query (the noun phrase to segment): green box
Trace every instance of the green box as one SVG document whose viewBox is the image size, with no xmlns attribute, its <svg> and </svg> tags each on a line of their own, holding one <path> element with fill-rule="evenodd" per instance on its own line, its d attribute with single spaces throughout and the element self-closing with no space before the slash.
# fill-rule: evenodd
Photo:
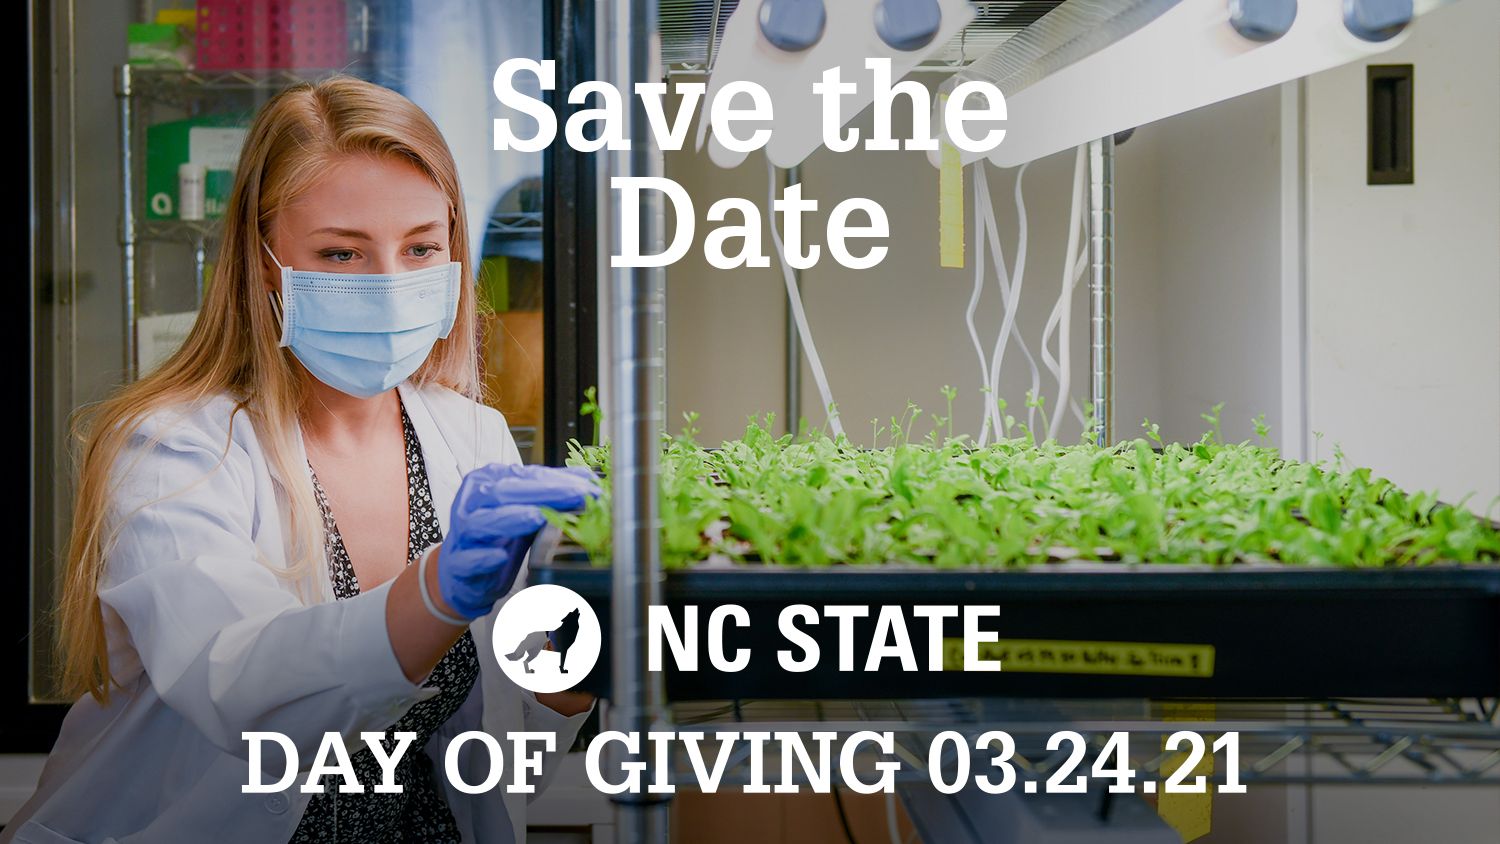
<svg viewBox="0 0 1500 844">
<path fill-rule="evenodd" d="M 146 131 L 146 179 L 145 218 L 157 220 L 178 218 L 178 167 L 187 162 L 203 164 L 207 169 L 205 206 L 207 217 L 222 217 L 232 185 L 232 173 L 237 164 L 239 150 L 243 143 L 248 121 L 244 116 L 219 114 L 149 125 Z"/>
<path fill-rule="evenodd" d="M 164 68 L 184 69 L 191 65 L 193 48 L 192 41 L 182 27 L 173 24 L 159 23 L 133 23 L 127 25 L 127 60 L 130 65 Z"/>
</svg>

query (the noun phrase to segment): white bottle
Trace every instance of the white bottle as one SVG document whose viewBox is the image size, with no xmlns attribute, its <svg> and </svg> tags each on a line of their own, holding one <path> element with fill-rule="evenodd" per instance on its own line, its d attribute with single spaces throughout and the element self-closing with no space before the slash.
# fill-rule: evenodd
<svg viewBox="0 0 1500 844">
<path fill-rule="evenodd" d="M 179 188 L 178 207 L 179 212 L 178 217 L 182 220 L 203 220 L 205 216 L 206 186 L 206 165 L 186 162 L 178 167 Z"/>
</svg>

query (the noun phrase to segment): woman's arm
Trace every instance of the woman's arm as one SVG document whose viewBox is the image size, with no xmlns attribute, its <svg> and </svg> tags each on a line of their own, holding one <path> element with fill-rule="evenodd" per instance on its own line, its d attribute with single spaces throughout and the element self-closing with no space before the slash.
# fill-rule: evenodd
<svg viewBox="0 0 1500 844">
<path fill-rule="evenodd" d="M 427 580 L 427 593 L 440 611 L 452 615 L 457 614 L 443 599 L 439 591 L 437 555 L 441 546 L 434 545 L 424 552 L 426 565 L 410 565 L 393 580 L 386 608 L 386 619 L 392 648 L 406 676 L 414 683 L 421 683 L 467 628 L 439 620 L 426 607 L 421 597 L 419 578 L 425 573 Z"/>
<path fill-rule="evenodd" d="M 226 424 L 204 410 L 171 425 L 144 423 L 121 457 L 108 521 L 115 530 L 98 591 L 113 648 L 131 647 L 156 693 L 221 749 L 245 756 L 244 731 L 285 733 L 303 754 L 313 754 L 326 731 L 352 737 L 365 730 L 384 730 L 414 703 L 436 692 L 418 684 L 462 630 L 446 627 L 410 601 L 411 574 L 346 599 L 303 606 L 263 560 L 269 552 L 256 546 L 256 527 L 272 517 L 276 494 L 244 446 L 230 439 Z M 128 687 L 131 677 L 116 677 Z"/>
</svg>

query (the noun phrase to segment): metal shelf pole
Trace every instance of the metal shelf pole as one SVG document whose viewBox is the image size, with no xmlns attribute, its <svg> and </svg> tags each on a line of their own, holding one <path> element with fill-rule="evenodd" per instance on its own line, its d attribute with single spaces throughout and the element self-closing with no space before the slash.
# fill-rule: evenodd
<svg viewBox="0 0 1500 844">
<path fill-rule="evenodd" d="M 785 418 L 787 432 L 796 436 L 802 411 L 801 404 L 801 380 L 802 348 L 792 305 L 789 300 L 785 306 L 784 328 L 785 332 Z M 785 187 L 801 184 L 801 164 L 788 168 L 785 175 Z M 802 282 L 801 269 L 792 268 L 800 292 Z"/>
<path fill-rule="evenodd" d="M 121 223 L 123 312 L 124 328 L 124 369 L 127 380 L 135 380 L 137 366 L 135 321 L 136 313 L 136 226 L 134 215 L 134 169 L 133 146 L 132 68 L 127 64 L 117 68 L 116 89 L 119 105 L 122 181 L 121 187 L 122 203 Z"/>
<path fill-rule="evenodd" d="M 647 672 L 646 608 L 660 602 L 661 576 L 658 500 L 658 467 L 663 427 L 661 333 L 664 310 L 664 268 L 611 268 L 607 270 L 610 289 L 611 472 L 613 485 L 612 670 L 611 728 L 643 736 L 662 720 L 664 692 L 660 675 Z M 605 76 L 621 91 L 633 91 L 635 83 L 661 80 L 657 0 L 608 0 L 604 5 Z M 609 152 L 605 165 L 608 178 L 661 176 L 664 165 L 649 128 L 642 99 L 633 97 L 626 118 L 630 149 Z M 667 805 L 661 795 L 624 793 L 615 798 L 618 842 L 667 841 Z M 636 209 L 639 255 L 660 252 L 665 213 L 658 191 L 640 191 Z M 611 255 L 621 255 L 628 232 L 619 192 L 611 191 Z M 612 769 L 627 761 L 646 763 L 648 779 L 654 762 L 643 744 L 637 754 L 627 754 L 620 743 L 613 743 Z"/>
<path fill-rule="evenodd" d="M 1089 208 L 1089 261 L 1090 393 L 1099 445 L 1108 446 L 1114 442 L 1114 220 L 1114 168 L 1115 138 L 1111 136 L 1091 141 L 1088 145 Z"/>
</svg>

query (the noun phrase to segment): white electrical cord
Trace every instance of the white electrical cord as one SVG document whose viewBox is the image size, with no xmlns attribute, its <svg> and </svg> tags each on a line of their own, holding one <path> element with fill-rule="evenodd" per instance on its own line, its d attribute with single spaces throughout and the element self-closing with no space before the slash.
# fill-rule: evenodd
<svg viewBox="0 0 1500 844">
<path fill-rule="evenodd" d="M 1071 300 L 1065 309 L 1069 315 L 1069 323 L 1061 324 L 1059 332 L 1060 353 L 1059 358 L 1061 370 L 1067 378 L 1060 387 L 1058 402 L 1062 402 L 1064 395 L 1074 415 L 1081 427 L 1088 427 L 1088 422 L 1081 404 L 1071 393 L 1069 382 L 1071 374 L 1070 364 L 1071 352 L 1070 342 L 1071 324 Z M 1075 290 L 1088 269 L 1087 248 L 1086 243 L 1074 257 L 1074 269 L 1070 291 Z"/>
<path fill-rule="evenodd" d="M 1071 272 L 1080 220 L 1079 189 L 1079 165 L 1087 166 L 1083 156 L 1083 150 L 1079 149 L 1075 159 L 1074 178 L 1070 198 L 1069 223 L 1067 231 L 1068 244 L 1065 254 L 1065 263 L 1063 277 L 1058 298 L 1051 311 L 1043 331 L 1041 353 L 1043 364 L 1055 380 L 1061 382 L 1062 374 L 1059 358 L 1053 356 L 1050 349 L 1051 339 L 1060 322 L 1063 309 L 1070 301 L 1067 294 L 1071 289 Z"/>
<path fill-rule="evenodd" d="M 992 352 L 988 371 L 991 400 L 999 395 L 999 384 L 1005 348 L 1014 332 L 1031 374 L 1033 396 L 1040 391 L 1040 376 L 1034 359 L 1015 326 L 1024 278 L 1028 224 L 1024 202 L 1023 185 L 1024 173 L 1029 164 L 1022 164 L 1017 171 L 1015 197 L 1018 216 L 1018 239 L 1017 254 L 1012 272 L 1006 271 L 998 228 L 981 163 L 979 176 L 982 187 L 985 222 L 985 233 L 988 237 L 1005 308 L 1001 329 Z M 1034 408 L 1028 408 L 1028 428 L 1034 432 Z M 1003 433 L 1002 425 L 997 431 L 997 440 Z"/>
<path fill-rule="evenodd" d="M 974 215 L 973 238 L 975 246 L 974 269 L 974 285 L 965 314 L 965 324 L 980 366 L 981 382 L 985 389 L 981 391 L 981 408 L 983 413 L 978 442 L 982 447 L 987 442 L 997 411 L 994 401 L 986 392 L 990 381 L 988 361 L 981 343 L 974 318 L 981 297 L 985 279 L 985 246 L 983 206 L 980 198 L 983 194 L 981 164 L 975 166 L 973 183 L 974 203 Z"/>
<path fill-rule="evenodd" d="M 1019 236 L 1022 240 L 1018 254 L 1018 267 L 1012 274 L 1016 288 L 1017 310 L 1019 307 L 1020 279 L 1024 271 L 1024 263 L 1026 231 L 1025 226 L 1026 215 L 1022 185 L 1024 167 L 1018 170 L 1017 177 L 1015 199 L 1019 218 L 1022 222 Z M 1034 397 L 1041 397 L 1041 377 L 1037 363 L 1024 339 L 1023 331 L 1017 325 L 1012 335 L 1027 364 L 1030 378 L 1030 394 Z M 1036 408 L 1028 407 L 1028 426 L 1035 438 L 1034 427 Z M 991 230 L 997 239 L 999 234 L 992 206 L 989 212 Z"/>
<path fill-rule="evenodd" d="M 1079 146 L 1076 151 L 1065 262 L 1059 297 L 1050 315 L 1043 333 L 1041 351 L 1043 361 L 1058 383 L 1058 389 L 1055 416 L 1051 419 L 1047 437 L 1055 440 L 1060 429 L 1065 409 L 1071 409 L 1082 426 L 1086 422 L 1081 408 L 1070 394 L 1071 365 L 1070 340 L 1072 294 L 1086 267 L 1084 253 L 1080 251 L 1078 242 L 1083 222 L 1082 212 L 1086 189 L 1086 146 Z M 1058 356 L 1054 359 L 1048 349 L 1053 330 L 1058 330 Z"/>
<path fill-rule="evenodd" d="M 785 257 L 783 244 L 776 223 L 774 210 L 777 182 L 775 166 L 767 159 L 768 183 L 768 201 L 767 212 L 772 240 L 780 260 L 789 303 L 796 323 L 802 347 L 805 353 L 835 439 L 844 434 L 836 406 L 804 312 L 800 291 L 791 267 Z M 799 420 L 788 420 L 790 430 L 795 430 Z"/>
<path fill-rule="evenodd" d="M 981 241 L 987 239 L 991 248 L 991 258 L 996 275 L 1006 321 L 1011 325 L 1009 331 L 1002 327 L 994 354 L 998 355 L 1007 337 L 1014 340 L 1025 360 L 1030 374 L 1032 395 L 1040 395 L 1040 371 L 1022 333 L 1014 323 L 1014 315 L 1020 291 L 1012 288 L 1009 270 L 1006 265 L 983 163 L 975 164 L 974 185 L 976 218 L 975 237 Z M 981 448 L 988 443 L 988 434 L 993 431 L 997 440 L 1004 435 L 1003 415 L 997 403 L 999 376 L 995 360 L 986 361 L 982 350 L 977 349 L 984 386 L 985 417 L 978 444 Z M 1017 268 L 1024 274 L 1024 241 L 1026 232 L 1024 197 L 1018 190 L 1017 196 L 1018 214 L 1021 220 L 1020 236 L 1023 242 Z M 980 276 L 984 271 L 983 249 L 976 245 L 976 286 L 982 283 Z M 1034 424 L 1035 408 L 1028 408 L 1028 424 Z M 971 309 L 976 305 L 979 294 L 977 286 L 970 304 Z M 977 332 L 970 326 L 971 338 L 978 347 Z"/>
</svg>

